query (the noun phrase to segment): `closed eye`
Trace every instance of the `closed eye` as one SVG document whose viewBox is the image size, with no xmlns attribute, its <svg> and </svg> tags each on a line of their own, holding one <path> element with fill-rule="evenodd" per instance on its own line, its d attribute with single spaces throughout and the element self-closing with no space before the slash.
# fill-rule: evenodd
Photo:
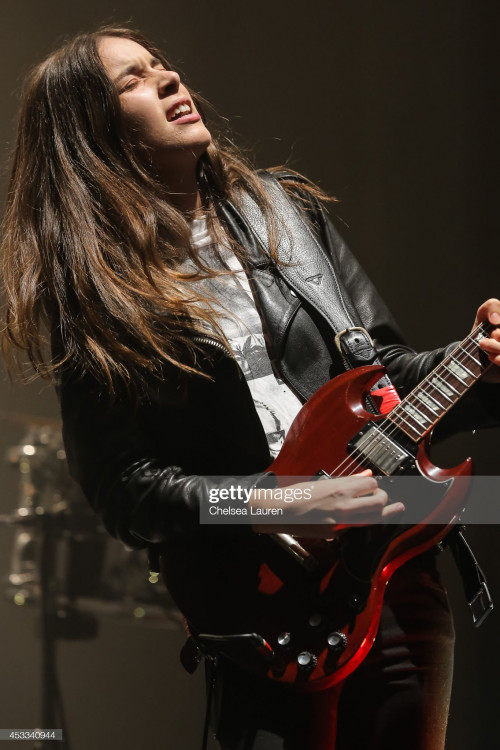
<svg viewBox="0 0 500 750">
<path fill-rule="evenodd" d="M 147 73 L 147 68 L 145 69 L 142 64 L 135 64 L 133 63 L 124 70 L 115 80 L 115 85 L 119 85 L 120 79 L 124 78 L 127 74 L 133 74 L 135 77 L 126 81 L 123 85 L 119 86 L 119 94 L 131 90 L 144 78 Z M 158 58 L 152 57 L 149 63 L 149 68 L 162 71 L 167 71 L 167 69 Z"/>
<path fill-rule="evenodd" d="M 140 79 L 133 79 L 123 85 L 120 90 L 120 93 L 131 90 L 138 84 L 139 80 Z"/>
</svg>

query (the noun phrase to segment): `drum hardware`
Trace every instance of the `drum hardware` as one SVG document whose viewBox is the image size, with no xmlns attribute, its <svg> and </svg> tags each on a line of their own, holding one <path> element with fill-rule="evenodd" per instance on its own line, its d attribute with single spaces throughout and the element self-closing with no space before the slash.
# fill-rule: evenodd
<svg viewBox="0 0 500 750">
<path fill-rule="evenodd" d="M 61 434 L 55 421 L 49 425 L 33 424 L 20 445 L 9 447 L 6 461 L 19 472 L 19 507 L 9 514 L 0 515 L 0 525 L 13 526 L 15 530 L 6 594 L 16 605 L 37 604 L 40 596 L 39 548 L 42 535 L 49 529 L 55 540 L 54 580 L 52 584 L 60 611 L 72 611 L 71 617 L 64 616 L 63 637 L 92 637 L 93 627 L 86 636 L 86 628 L 77 627 L 75 613 L 81 612 L 90 615 L 119 617 L 124 620 L 173 629 L 182 629 L 182 617 L 158 578 L 149 576 L 146 552 L 128 549 L 110 537 L 69 475 Z M 75 635 L 71 635 L 68 622 L 75 623 Z M 28 419 L 22 415 L 15 415 L 17 423 Z"/>
<path fill-rule="evenodd" d="M 57 747 L 69 749 L 69 741 L 56 666 L 56 639 L 88 639 L 97 637 L 99 616 L 118 616 L 130 622 L 141 622 L 171 629 L 182 628 L 182 617 L 165 590 L 156 577 L 148 580 L 147 553 L 128 550 L 108 535 L 76 485 L 69 476 L 60 432 L 51 425 L 31 425 L 24 442 L 7 450 L 7 462 L 19 472 L 19 506 L 10 513 L 0 515 L 0 525 L 14 527 L 14 537 L 5 594 L 17 606 L 32 605 L 38 607 L 39 621 L 38 630 L 42 644 L 42 710 L 41 727 L 63 727 L 64 743 L 58 742 Z M 51 741 L 36 742 L 34 748 L 46 750 Z"/>
</svg>

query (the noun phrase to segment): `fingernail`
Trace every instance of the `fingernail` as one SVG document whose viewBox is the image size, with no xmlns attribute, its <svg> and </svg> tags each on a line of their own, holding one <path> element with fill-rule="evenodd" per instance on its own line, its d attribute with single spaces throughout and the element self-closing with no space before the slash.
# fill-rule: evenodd
<svg viewBox="0 0 500 750">
<path fill-rule="evenodd" d="M 490 316 L 490 321 L 495 324 L 500 323 L 500 314 L 496 312 L 492 312 Z"/>
</svg>

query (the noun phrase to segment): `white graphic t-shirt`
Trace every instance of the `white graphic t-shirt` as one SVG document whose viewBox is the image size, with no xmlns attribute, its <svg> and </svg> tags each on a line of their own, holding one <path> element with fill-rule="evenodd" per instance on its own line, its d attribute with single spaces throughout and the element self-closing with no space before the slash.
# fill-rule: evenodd
<svg viewBox="0 0 500 750">
<path fill-rule="evenodd" d="M 246 273 L 236 256 L 229 248 L 221 247 L 216 248 L 208 232 L 206 220 L 202 218 L 191 221 L 193 243 L 197 249 L 203 262 L 210 268 L 229 268 L 236 272 L 211 279 L 203 279 L 196 283 L 217 300 L 216 308 L 220 325 L 242 370 L 247 381 L 267 438 L 270 451 L 273 458 L 277 456 L 291 423 L 302 405 L 290 388 L 274 373 L 266 347 L 261 321 Z M 180 268 L 187 271 L 194 268 L 194 263 L 188 259 Z"/>
</svg>

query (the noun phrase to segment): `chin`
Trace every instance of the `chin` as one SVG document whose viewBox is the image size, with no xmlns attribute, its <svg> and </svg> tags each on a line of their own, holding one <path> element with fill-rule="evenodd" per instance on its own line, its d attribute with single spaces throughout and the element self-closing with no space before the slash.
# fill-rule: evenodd
<svg viewBox="0 0 500 750">
<path fill-rule="evenodd" d="M 206 150 L 211 143 L 212 139 L 211 134 L 205 126 L 204 127 L 204 132 L 200 134 L 199 143 L 200 148 L 202 148 L 202 153 Z"/>
<path fill-rule="evenodd" d="M 194 143 L 193 143 L 191 148 L 192 152 L 196 157 L 197 160 L 204 154 L 211 143 L 211 135 L 207 132 L 208 136 L 201 138 Z"/>
</svg>

